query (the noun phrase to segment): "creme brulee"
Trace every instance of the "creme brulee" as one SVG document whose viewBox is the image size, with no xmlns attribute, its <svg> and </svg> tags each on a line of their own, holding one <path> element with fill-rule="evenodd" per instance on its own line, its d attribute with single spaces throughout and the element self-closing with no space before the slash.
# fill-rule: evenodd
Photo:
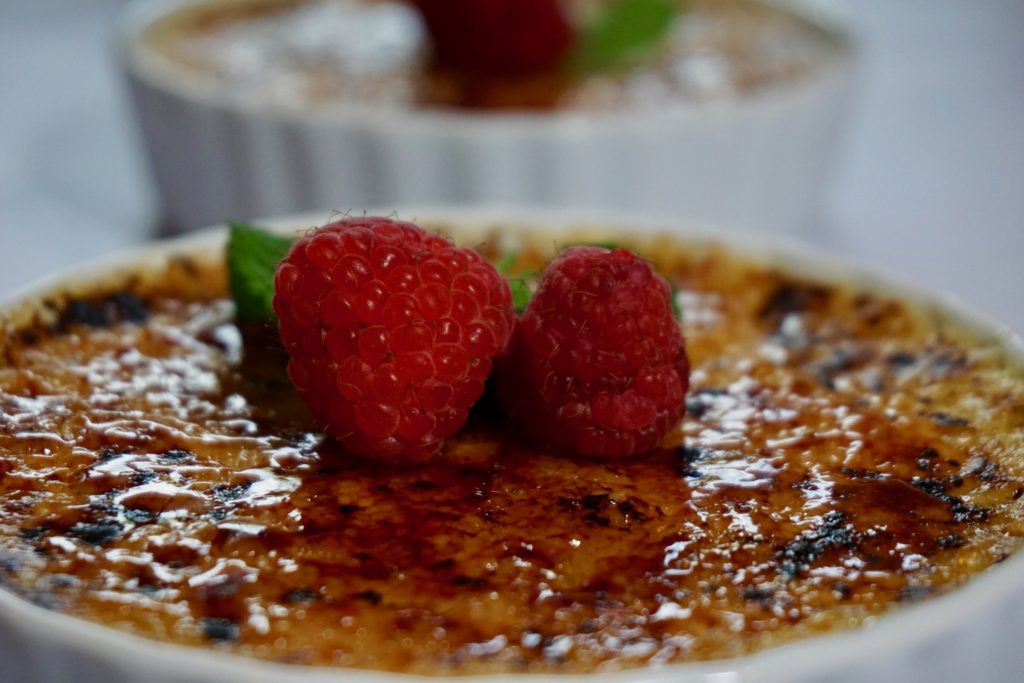
<svg viewBox="0 0 1024 683">
<path fill-rule="evenodd" d="M 415 10 L 401 0 L 209 0 L 190 4 L 154 24 L 144 39 L 155 53 L 185 81 L 246 102 L 288 109 L 327 109 L 350 106 L 503 109 L 540 108 L 596 110 L 649 108 L 728 101 L 800 81 L 846 49 L 835 36 L 790 12 L 756 0 L 687 0 L 683 13 L 663 46 L 635 67 L 575 77 L 554 71 L 529 78 L 484 80 L 434 68 L 430 63 L 430 45 Z M 602 0 L 569 0 L 569 12 L 588 16 Z"/>
<path fill-rule="evenodd" d="M 289 385 L 273 328 L 239 329 L 219 266 L 189 256 L 178 259 L 159 277 L 141 277 L 72 298 L 57 296 L 36 312 L 36 322 L 7 330 L 0 344 L 0 580 L 7 589 L 49 609 L 153 639 L 287 662 L 434 674 L 501 672 L 579 672 L 734 657 L 805 637 L 852 628 L 898 607 L 949 591 L 1017 549 L 1024 534 L 1024 380 L 1002 353 L 924 311 L 893 298 L 778 273 L 723 251 L 665 239 L 638 245 L 679 288 L 693 372 L 686 421 L 663 447 L 640 457 L 613 461 L 580 460 L 522 440 L 486 398 L 435 463 L 399 470 L 350 457 L 319 434 Z M 528 251 L 520 266 L 541 266 L 549 254 Z M 486 256 L 496 256 L 496 241 L 480 245 Z"/>
</svg>

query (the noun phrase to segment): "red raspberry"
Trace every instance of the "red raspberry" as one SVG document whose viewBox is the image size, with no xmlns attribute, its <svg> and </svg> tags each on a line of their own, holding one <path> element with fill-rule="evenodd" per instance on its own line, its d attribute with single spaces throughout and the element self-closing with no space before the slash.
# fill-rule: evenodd
<svg viewBox="0 0 1024 683">
<path fill-rule="evenodd" d="M 500 76 L 514 76 L 538 72 L 555 65 L 566 52 L 573 39 L 573 32 L 557 0 L 413 0 L 423 17 L 432 38 L 436 57 L 441 64 L 466 72 Z"/>
<path fill-rule="evenodd" d="M 508 283 L 472 249 L 458 248 L 441 236 L 431 234 L 410 223 L 383 218 L 349 218 L 332 223 L 297 241 L 276 270 L 274 308 L 280 320 L 280 335 L 290 356 L 289 375 L 323 429 L 353 452 L 389 462 L 420 461 L 431 457 L 466 421 L 469 409 L 481 395 L 495 355 L 506 350 L 515 320 Z"/>
<path fill-rule="evenodd" d="M 684 415 L 689 369 L 681 328 L 673 313 L 669 286 L 648 264 L 629 251 L 586 246 L 569 248 L 549 266 L 517 329 L 510 354 L 498 364 L 498 394 L 504 406 L 527 432 L 556 446 L 589 456 L 616 457 L 638 454 L 656 447 Z"/>
</svg>

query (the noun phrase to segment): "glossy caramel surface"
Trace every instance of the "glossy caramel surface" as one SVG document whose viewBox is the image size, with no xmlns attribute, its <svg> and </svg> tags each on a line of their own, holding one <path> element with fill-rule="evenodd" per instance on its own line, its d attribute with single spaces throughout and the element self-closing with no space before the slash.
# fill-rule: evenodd
<svg viewBox="0 0 1024 683">
<path fill-rule="evenodd" d="M 937 317 L 881 296 L 795 279 L 734 259 L 722 251 L 658 243 L 648 253 L 679 288 L 694 371 L 687 418 L 662 449 L 638 458 L 606 462 L 575 459 L 523 441 L 486 401 L 436 463 L 400 470 L 357 461 L 320 436 L 288 385 L 273 329 L 238 329 L 223 293 L 223 273 L 178 260 L 160 287 L 127 286 L 68 301 L 55 299 L 31 327 L 5 330 L 0 348 L 0 583 L 41 606 L 143 636 L 291 663 L 352 666 L 429 674 L 601 670 L 735 656 L 815 634 L 854 627 L 879 614 L 951 589 L 1015 550 L 1024 531 L 1024 380 L 999 349 L 955 330 Z M 545 257 L 527 252 L 518 265 L 527 268 Z"/>
</svg>

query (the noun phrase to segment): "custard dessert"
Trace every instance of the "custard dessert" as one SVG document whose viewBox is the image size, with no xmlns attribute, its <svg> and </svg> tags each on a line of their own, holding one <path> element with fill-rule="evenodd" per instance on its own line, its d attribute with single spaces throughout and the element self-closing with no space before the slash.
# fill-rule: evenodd
<svg viewBox="0 0 1024 683">
<path fill-rule="evenodd" d="M 666 238 L 615 238 L 650 259 L 678 290 L 692 371 L 686 418 L 661 446 L 641 456 L 611 460 L 581 458 L 526 440 L 487 395 L 433 461 L 408 467 L 377 464 L 351 456 L 319 431 L 286 377 L 284 353 L 273 325 L 240 325 L 235 318 L 219 253 L 180 253 L 162 267 L 104 278 L 10 309 L 0 346 L 0 579 L 5 589 L 45 608 L 145 638 L 298 665 L 327 665 L 432 675 L 533 672 L 589 672 L 737 657 L 801 639 L 852 629 L 956 588 L 1018 549 L 1024 530 L 1024 372 L 1005 349 L 930 308 L 874 291 L 796 276 L 720 247 Z M 554 254 L 551 235 L 526 234 L 516 248 L 520 269 L 540 268 Z M 469 238 L 484 257 L 496 261 L 509 246 L 508 233 Z"/>
<path fill-rule="evenodd" d="M 681 104 L 704 104 L 729 101 L 799 82 L 846 49 L 833 34 L 785 10 L 757 0 L 697 0 L 680 3 L 682 14 L 661 46 L 632 68 L 574 76 L 551 69 L 522 78 L 468 78 L 457 69 L 439 68 L 432 61 L 428 35 L 411 2 L 396 0 L 211 0 L 190 3 L 152 26 L 144 39 L 166 66 L 200 86 L 250 102 L 288 109 L 328 109 L 340 106 L 503 109 L 538 108 L 576 110 L 656 109 Z M 608 0 L 571 0 L 563 3 L 568 15 L 582 21 L 612 3 Z"/>
</svg>

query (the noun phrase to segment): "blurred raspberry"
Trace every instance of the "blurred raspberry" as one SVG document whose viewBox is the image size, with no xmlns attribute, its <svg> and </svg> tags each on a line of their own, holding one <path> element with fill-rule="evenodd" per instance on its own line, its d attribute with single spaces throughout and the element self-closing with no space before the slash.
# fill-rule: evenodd
<svg viewBox="0 0 1024 683">
<path fill-rule="evenodd" d="M 503 405 L 526 432 L 549 443 L 587 456 L 616 457 L 638 454 L 656 447 L 684 415 L 689 369 L 681 328 L 672 311 L 670 286 L 644 261 L 622 248 L 611 251 L 597 247 L 571 247 L 549 266 L 517 329 L 510 354 L 498 362 L 498 391 Z"/>
<path fill-rule="evenodd" d="M 441 65 L 470 73 L 499 76 L 516 76 L 539 72 L 555 66 L 567 51 L 573 40 L 573 32 L 557 0 L 413 0 L 414 5 L 420 10 L 432 39 L 436 58 Z"/>
<path fill-rule="evenodd" d="M 289 376 L 325 431 L 354 452 L 389 462 L 412 462 L 429 458 L 465 423 L 469 410 L 482 393 L 495 355 L 506 349 L 515 321 L 508 284 L 474 250 L 455 247 L 446 238 L 425 232 L 414 224 L 383 218 L 361 218 L 336 221 L 297 241 L 276 270 L 274 308 L 280 320 L 280 334 L 290 357 Z"/>
</svg>

